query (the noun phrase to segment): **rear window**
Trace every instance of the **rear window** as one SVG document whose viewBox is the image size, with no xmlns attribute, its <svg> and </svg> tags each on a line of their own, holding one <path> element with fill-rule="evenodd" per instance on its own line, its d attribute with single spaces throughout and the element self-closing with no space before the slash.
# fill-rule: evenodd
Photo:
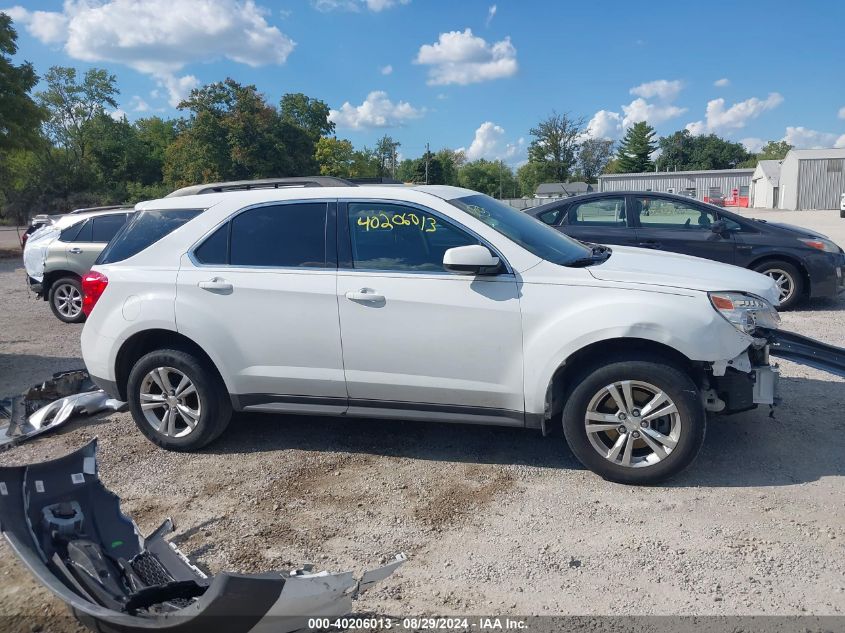
<svg viewBox="0 0 845 633">
<path fill-rule="evenodd" d="M 77 240 L 83 226 L 85 227 L 87 232 L 91 232 L 91 223 L 87 221 L 82 221 L 62 230 L 59 240 L 63 242 L 86 241 L 84 240 Z"/>
<path fill-rule="evenodd" d="M 127 216 L 124 212 L 120 214 L 98 216 L 93 219 L 92 241 L 99 243 L 108 243 L 116 234 L 121 227 L 126 223 Z"/>
<path fill-rule="evenodd" d="M 122 261 L 133 256 L 152 245 L 202 212 L 200 209 L 180 210 L 148 210 L 136 212 L 124 225 L 102 252 L 95 264 L 108 264 Z"/>
</svg>

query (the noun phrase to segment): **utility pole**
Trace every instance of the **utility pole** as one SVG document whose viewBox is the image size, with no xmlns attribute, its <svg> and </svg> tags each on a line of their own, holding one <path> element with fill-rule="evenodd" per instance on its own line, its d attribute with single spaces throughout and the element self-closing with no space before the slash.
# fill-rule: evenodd
<svg viewBox="0 0 845 633">
<path fill-rule="evenodd" d="M 429 155 L 430 153 L 429 144 L 427 141 L 426 145 L 425 160 L 425 184 L 427 185 L 429 181 Z"/>
</svg>

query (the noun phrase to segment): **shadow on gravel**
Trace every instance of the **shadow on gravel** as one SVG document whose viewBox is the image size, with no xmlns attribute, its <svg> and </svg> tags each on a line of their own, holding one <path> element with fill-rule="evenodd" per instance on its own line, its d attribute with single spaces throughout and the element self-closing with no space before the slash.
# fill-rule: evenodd
<svg viewBox="0 0 845 633">
<path fill-rule="evenodd" d="M 539 431 L 510 428 L 427 422 L 334 417 L 320 417 L 262 414 L 236 414 L 226 433 L 206 451 L 212 453 L 247 453 L 259 451 L 291 449 L 328 452 L 345 452 L 436 461 L 523 465 L 545 468 L 584 469 L 566 447 L 561 433 L 543 439 Z"/>
<path fill-rule="evenodd" d="M 665 485 L 670 487 L 689 486 L 731 487 L 784 486 L 815 481 L 823 477 L 845 476 L 845 383 L 790 377 L 782 381 L 783 404 L 769 418 L 769 408 L 764 408 L 711 420 L 702 453 L 689 469 Z M 437 423 L 390 421 L 335 417 L 312 417 L 283 415 L 241 414 L 235 416 L 227 432 L 204 452 L 227 454 L 289 449 L 330 452 L 345 452 L 436 461 L 522 465 L 541 468 L 584 469 L 566 446 L 561 433 L 543 439 L 539 432 L 518 429 Z"/>
</svg>

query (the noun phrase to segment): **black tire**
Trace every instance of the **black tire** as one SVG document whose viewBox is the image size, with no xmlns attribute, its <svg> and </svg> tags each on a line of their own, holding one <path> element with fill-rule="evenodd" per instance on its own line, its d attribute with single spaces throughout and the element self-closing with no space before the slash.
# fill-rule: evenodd
<svg viewBox="0 0 845 633">
<path fill-rule="evenodd" d="M 204 360 L 182 350 L 166 349 L 148 353 L 136 362 L 130 373 L 127 384 L 127 392 L 129 408 L 140 431 L 153 443 L 168 450 L 187 452 L 197 450 L 213 442 L 224 432 L 230 421 L 232 413 L 231 402 L 225 386 L 216 371 Z M 171 368 L 187 377 L 195 388 L 195 400 L 187 406 L 200 412 L 194 428 L 181 436 L 170 435 L 155 428 L 141 408 L 141 386 L 149 383 L 148 375 L 158 368 Z M 186 416 L 180 413 L 177 417 L 177 425 L 187 431 Z M 155 416 L 168 414 L 155 408 Z M 175 372 L 169 372 L 170 377 L 178 376 Z M 165 410 L 170 405 L 162 405 Z"/>
<path fill-rule="evenodd" d="M 766 275 L 776 279 L 785 275 L 792 287 L 792 292 L 775 307 L 780 311 L 785 311 L 794 308 L 804 297 L 804 278 L 800 270 L 794 265 L 786 261 L 780 260 L 769 260 L 759 264 L 754 267 L 755 271 Z"/>
<path fill-rule="evenodd" d="M 706 430 L 706 416 L 698 388 L 684 371 L 657 357 L 644 359 L 641 355 L 638 359 L 621 357 L 585 370 L 577 381 L 566 402 L 563 413 L 563 428 L 566 439 L 573 453 L 584 466 L 608 480 L 625 484 L 654 484 L 676 475 L 692 463 L 702 447 Z M 656 463 L 635 467 L 615 462 L 600 454 L 591 442 L 590 435 L 601 447 L 607 442 L 608 450 L 621 441 L 624 446 L 635 437 L 642 437 L 642 427 L 633 414 L 628 420 L 636 430 L 629 429 L 630 437 L 623 441 L 621 433 L 615 430 L 594 434 L 587 433 L 586 418 L 589 404 L 608 386 L 622 381 L 635 381 L 656 387 L 668 396 L 677 408 L 680 422 L 676 445 Z M 641 438 L 632 443 L 632 462 L 651 450 Z M 670 416 L 663 416 L 648 423 L 655 426 L 670 423 Z M 635 400 L 644 396 L 648 399 L 647 392 L 635 386 L 632 390 Z M 625 422 L 619 421 L 620 429 Z"/>
<path fill-rule="evenodd" d="M 58 319 L 66 323 L 81 323 L 85 321 L 85 315 L 81 309 L 82 288 L 80 280 L 73 277 L 64 277 L 53 282 L 48 293 L 48 300 L 51 310 Z M 78 308 L 75 299 L 78 295 Z M 67 301 L 71 298 L 71 302 Z"/>
</svg>

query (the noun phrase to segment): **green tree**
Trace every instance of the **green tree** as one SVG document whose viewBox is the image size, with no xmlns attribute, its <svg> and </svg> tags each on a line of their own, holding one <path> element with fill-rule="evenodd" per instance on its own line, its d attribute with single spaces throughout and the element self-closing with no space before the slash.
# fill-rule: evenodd
<svg viewBox="0 0 845 633">
<path fill-rule="evenodd" d="M 554 111 L 547 118 L 541 121 L 529 131 L 533 138 L 528 149 L 529 162 L 541 163 L 545 177 L 560 182 L 565 182 L 575 164 L 580 138 L 583 132 L 584 118 L 572 118 L 568 113 L 560 114 Z"/>
<path fill-rule="evenodd" d="M 433 153 L 429 151 L 420 158 L 415 161 L 413 171 L 413 181 L 417 183 L 436 184 L 446 184 L 443 165 L 438 157 Z M 426 169 L 426 161 L 428 161 L 428 165 Z"/>
<path fill-rule="evenodd" d="M 621 173 L 636 173 L 654 170 L 654 164 L 650 157 L 657 148 L 657 144 L 654 140 L 656 130 L 645 122 L 638 122 L 628 129 L 620 144 L 617 154 L 618 166 Z"/>
<path fill-rule="evenodd" d="M 386 176 L 395 177 L 398 160 L 398 149 L 402 144 L 386 134 L 385 135 L 377 141 L 375 150 L 378 160 L 378 167 L 377 176 L 381 178 Z"/>
<path fill-rule="evenodd" d="M 442 170 L 442 178 L 443 184 L 457 186 L 459 182 L 459 169 L 466 161 L 465 155 L 463 151 L 456 151 L 448 148 L 444 148 L 435 153 L 434 157 L 440 163 Z"/>
<path fill-rule="evenodd" d="M 330 110 L 327 104 L 321 100 L 309 97 L 302 93 L 289 93 L 282 96 L 279 110 L 282 121 L 289 123 L 306 131 L 315 143 L 320 137 L 333 135 L 336 124 L 328 119 Z"/>
<path fill-rule="evenodd" d="M 534 197 L 538 185 L 545 180 L 544 166 L 539 163 L 529 161 L 518 168 L 516 174 L 520 195 L 526 197 Z"/>
<path fill-rule="evenodd" d="M 356 150 L 352 156 L 352 165 L 351 176 L 357 178 L 372 178 L 379 177 L 380 163 L 379 157 L 376 151 L 368 147 L 364 147 L 360 150 Z"/>
<path fill-rule="evenodd" d="M 707 170 L 736 168 L 752 157 L 742 144 L 726 140 L 713 134 L 694 136 L 687 130 L 680 130 L 659 140 L 661 154 L 657 161 L 658 167 L 664 171 L 671 170 Z"/>
<path fill-rule="evenodd" d="M 347 140 L 340 140 L 334 137 L 322 137 L 317 142 L 316 146 L 315 157 L 319 165 L 321 175 L 333 176 L 347 178 L 353 177 L 353 165 L 354 149 L 352 143 Z"/>
<path fill-rule="evenodd" d="M 788 152 L 795 147 L 782 139 L 781 141 L 768 141 L 762 148 L 756 157 L 756 161 L 763 160 L 783 160 L 786 156 Z"/>
<path fill-rule="evenodd" d="M 17 51 L 17 34 L 8 15 L 0 12 L 0 163 L 4 152 L 28 147 L 37 139 L 44 113 L 33 100 L 29 93 L 39 80 L 31 63 L 26 62 L 17 66 L 12 63 L 11 58 Z"/>
<path fill-rule="evenodd" d="M 502 161 L 491 161 L 484 159 L 479 159 L 475 161 L 468 162 L 461 167 L 459 174 L 460 185 L 467 188 L 495 197 L 502 197 L 506 198 L 515 197 L 518 190 L 518 185 L 511 168 Z"/>
<path fill-rule="evenodd" d="M 604 139 L 586 139 L 581 143 L 578 154 L 578 165 L 581 175 L 585 182 L 590 183 L 595 183 L 598 175 L 602 174 L 607 166 L 613 155 L 613 141 Z"/>
</svg>

